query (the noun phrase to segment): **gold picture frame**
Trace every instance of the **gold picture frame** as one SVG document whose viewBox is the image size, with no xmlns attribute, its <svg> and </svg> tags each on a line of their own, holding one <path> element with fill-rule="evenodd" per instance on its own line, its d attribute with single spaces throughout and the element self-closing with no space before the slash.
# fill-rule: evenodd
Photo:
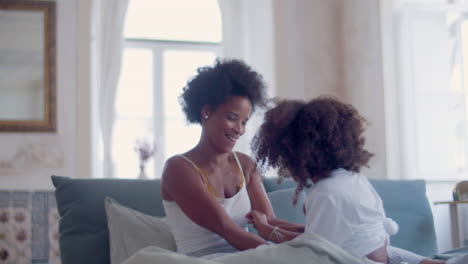
<svg viewBox="0 0 468 264">
<path fill-rule="evenodd" d="M 0 0 L 0 51 L 0 132 L 55 132 L 57 126 L 56 105 L 56 1 L 33 1 L 11 0 Z"/>
</svg>

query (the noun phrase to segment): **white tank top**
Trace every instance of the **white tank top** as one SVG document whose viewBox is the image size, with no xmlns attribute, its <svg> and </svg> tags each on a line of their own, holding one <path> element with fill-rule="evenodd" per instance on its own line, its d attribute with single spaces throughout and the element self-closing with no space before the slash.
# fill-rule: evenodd
<svg viewBox="0 0 468 264">
<path fill-rule="evenodd" d="M 163 200 L 163 204 L 167 217 L 167 221 L 171 228 L 176 242 L 178 252 L 185 254 L 196 256 L 201 256 L 216 253 L 232 252 L 237 251 L 223 238 L 211 231 L 197 224 L 185 215 L 176 202 Z M 214 197 L 224 209 L 234 222 L 245 229 L 247 226 L 247 220 L 245 216 L 251 209 L 250 199 L 246 188 L 246 184 L 243 184 L 240 190 L 234 196 L 227 198 Z M 242 178 L 244 178 L 243 170 L 234 151 L 233 154 L 240 169 Z M 196 165 L 191 162 L 197 169 Z"/>
</svg>

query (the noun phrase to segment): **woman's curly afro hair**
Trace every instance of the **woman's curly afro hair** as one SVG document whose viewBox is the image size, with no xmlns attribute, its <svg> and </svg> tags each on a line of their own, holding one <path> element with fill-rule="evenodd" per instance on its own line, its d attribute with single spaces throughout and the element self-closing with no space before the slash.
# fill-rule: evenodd
<svg viewBox="0 0 468 264">
<path fill-rule="evenodd" d="M 215 108 L 226 101 L 229 97 L 234 95 L 239 96 L 244 96 L 249 99 L 252 106 L 252 111 L 257 106 L 266 106 L 265 86 L 261 75 L 253 70 L 241 60 L 229 59 L 223 60 L 217 59 L 213 66 L 207 66 L 198 68 L 197 75 L 188 82 L 179 98 L 183 110 L 189 123 L 201 123 L 201 110 L 204 105 L 208 105 Z"/>
<path fill-rule="evenodd" d="M 364 149 L 364 141 L 363 133 L 366 122 L 352 105 L 343 103 L 332 97 L 322 96 L 307 102 L 296 100 L 288 100 L 278 101 L 275 107 L 265 113 L 264 122 L 253 140 L 252 147 L 256 160 L 261 168 L 268 166 L 279 169 L 281 178 L 294 176 L 298 182 L 294 203 L 296 202 L 298 193 L 305 187 L 309 186 L 308 180 L 314 177 L 325 178 L 329 176 L 331 171 L 341 168 L 358 173 L 363 166 L 368 167 L 368 163 L 373 154 Z"/>
</svg>

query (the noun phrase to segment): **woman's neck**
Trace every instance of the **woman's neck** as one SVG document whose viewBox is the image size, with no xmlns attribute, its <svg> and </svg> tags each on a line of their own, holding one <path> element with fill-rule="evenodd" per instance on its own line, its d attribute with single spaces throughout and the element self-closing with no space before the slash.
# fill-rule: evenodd
<svg viewBox="0 0 468 264">
<path fill-rule="evenodd" d="M 208 144 L 204 144 L 200 141 L 193 149 L 188 152 L 187 153 L 187 154 L 192 155 L 198 159 L 200 163 L 203 163 L 211 167 L 211 166 L 215 167 L 225 163 L 229 158 L 230 153 L 232 152 L 221 152 L 217 150 Z"/>
</svg>

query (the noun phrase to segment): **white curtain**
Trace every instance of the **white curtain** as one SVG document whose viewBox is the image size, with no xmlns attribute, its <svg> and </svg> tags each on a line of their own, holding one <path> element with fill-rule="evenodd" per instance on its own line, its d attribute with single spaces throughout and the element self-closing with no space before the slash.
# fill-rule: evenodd
<svg viewBox="0 0 468 264">
<path fill-rule="evenodd" d="M 102 141 L 103 151 L 102 175 L 96 176 L 109 177 L 113 177 L 112 140 L 112 135 L 115 111 L 115 99 L 120 72 L 123 46 L 123 29 L 125 21 L 125 17 L 128 5 L 128 0 L 95 0 L 93 4 L 92 30 L 94 37 L 92 50 L 93 54 L 93 60 L 94 88 L 98 99 L 96 103 L 97 105 L 99 129 Z"/>
<path fill-rule="evenodd" d="M 276 94 L 275 89 L 274 72 L 275 68 L 274 61 L 274 45 L 273 0 L 218 0 L 221 12 L 222 21 L 223 37 L 222 43 L 223 47 L 223 57 L 242 59 L 251 66 L 263 76 L 268 88 L 268 93 L 270 97 Z M 246 132 L 236 146 L 237 150 L 248 153 L 250 152 L 249 144 L 261 121 L 262 112 L 257 111 L 255 116 L 253 116 L 249 122 Z"/>
</svg>

